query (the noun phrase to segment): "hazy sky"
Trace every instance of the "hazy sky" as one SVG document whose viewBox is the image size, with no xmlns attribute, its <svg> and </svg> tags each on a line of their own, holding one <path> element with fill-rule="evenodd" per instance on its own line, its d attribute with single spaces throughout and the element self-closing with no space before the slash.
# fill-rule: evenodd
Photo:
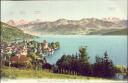
<svg viewBox="0 0 128 83">
<path fill-rule="evenodd" d="M 76 20 L 84 18 L 89 18 L 93 17 L 98 18 L 108 17 L 113 16 L 111 17 L 125 18 L 126 20 L 127 16 L 127 0 L 81 0 L 79 1 L 75 0 L 65 1 L 67 0 L 59 1 L 55 0 L 51 1 L 49 0 L 45 0 L 47 1 L 2 1 L 1 4 L 1 16 L 2 20 L 6 21 L 12 19 L 14 20 L 23 19 L 31 20 L 40 19 L 43 21 L 50 21 L 62 18 Z"/>
</svg>

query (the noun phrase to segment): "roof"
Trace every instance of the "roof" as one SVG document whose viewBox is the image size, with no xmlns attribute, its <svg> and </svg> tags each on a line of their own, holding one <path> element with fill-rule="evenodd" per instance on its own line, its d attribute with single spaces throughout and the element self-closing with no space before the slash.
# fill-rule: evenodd
<svg viewBox="0 0 128 83">
<path fill-rule="evenodd" d="M 10 58 L 10 61 L 13 62 L 26 62 L 30 60 L 30 58 L 29 58 L 24 55 L 19 55 L 21 56 L 14 56 Z"/>
</svg>

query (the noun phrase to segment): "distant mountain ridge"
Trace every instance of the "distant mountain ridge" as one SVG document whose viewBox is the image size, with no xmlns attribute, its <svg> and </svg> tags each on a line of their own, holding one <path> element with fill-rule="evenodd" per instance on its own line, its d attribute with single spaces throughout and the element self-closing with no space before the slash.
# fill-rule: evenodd
<svg viewBox="0 0 128 83">
<path fill-rule="evenodd" d="M 8 24 L 12 26 L 16 26 L 15 27 L 19 25 L 24 25 L 29 23 L 30 22 L 22 19 L 21 20 L 15 21 L 16 20 L 11 20 L 7 21 L 7 25 Z"/>
<path fill-rule="evenodd" d="M 93 32 L 103 31 L 107 30 L 105 31 L 110 31 L 114 29 L 116 30 L 117 29 L 123 29 L 127 28 L 128 21 L 126 20 L 121 20 L 117 18 L 109 19 L 105 19 L 89 18 L 85 18 L 80 20 L 75 20 L 59 19 L 57 20 L 52 22 L 46 21 L 48 22 L 42 22 L 38 20 L 39 21 L 30 22 L 26 24 L 15 25 L 18 27 L 18 28 L 28 33 L 33 33 L 41 35 L 47 35 L 51 34 L 62 35 L 87 35 Z"/>
</svg>

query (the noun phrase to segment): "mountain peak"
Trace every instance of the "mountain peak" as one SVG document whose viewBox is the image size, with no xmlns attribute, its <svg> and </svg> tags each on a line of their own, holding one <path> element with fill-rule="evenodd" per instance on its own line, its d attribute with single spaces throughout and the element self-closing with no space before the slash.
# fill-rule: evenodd
<svg viewBox="0 0 128 83">
<path fill-rule="evenodd" d="M 61 22 L 68 21 L 67 19 L 61 18 L 63 19 L 58 19 L 57 22 Z"/>
<path fill-rule="evenodd" d="M 63 19 L 59 19 L 55 22 L 59 25 L 64 25 L 69 23 L 67 19 L 61 18 Z"/>
<path fill-rule="evenodd" d="M 16 26 L 16 24 L 14 20 L 11 20 L 7 21 L 7 25 L 8 24 L 12 26 Z"/>
<path fill-rule="evenodd" d="M 10 20 L 6 23 L 12 26 L 23 25 L 30 23 L 29 22 L 29 21 L 22 19 L 18 20 Z"/>
<path fill-rule="evenodd" d="M 114 17 L 106 17 L 108 18 L 103 18 L 104 21 L 115 22 L 119 22 L 121 19 Z"/>
</svg>

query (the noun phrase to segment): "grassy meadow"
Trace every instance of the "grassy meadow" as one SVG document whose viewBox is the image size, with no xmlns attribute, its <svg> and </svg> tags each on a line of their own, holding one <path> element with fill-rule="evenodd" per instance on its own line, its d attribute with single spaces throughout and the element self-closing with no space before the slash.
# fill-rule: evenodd
<svg viewBox="0 0 128 83">
<path fill-rule="evenodd" d="M 89 77 L 84 76 L 72 75 L 58 74 L 50 72 L 48 71 L 50 70 L 43 69 L 45 70 L 40 70 L 26 69 L 20 69 L 9 67 L 5 67 L 3 68 L 2 69 L 2 73 L 1 71 L 2 78 L 16 79 L 21 78 L 26 78 L 24 79 L 29 78 L 36 78 L 34 79 L 38 78 L 42 78 L 43 80 L 43 78 L 56 79 L 84 79 L 89 80 L 89 79 L 93 80 L 97 80 L 102 79 L 104 78 Z"/>
</svg>

